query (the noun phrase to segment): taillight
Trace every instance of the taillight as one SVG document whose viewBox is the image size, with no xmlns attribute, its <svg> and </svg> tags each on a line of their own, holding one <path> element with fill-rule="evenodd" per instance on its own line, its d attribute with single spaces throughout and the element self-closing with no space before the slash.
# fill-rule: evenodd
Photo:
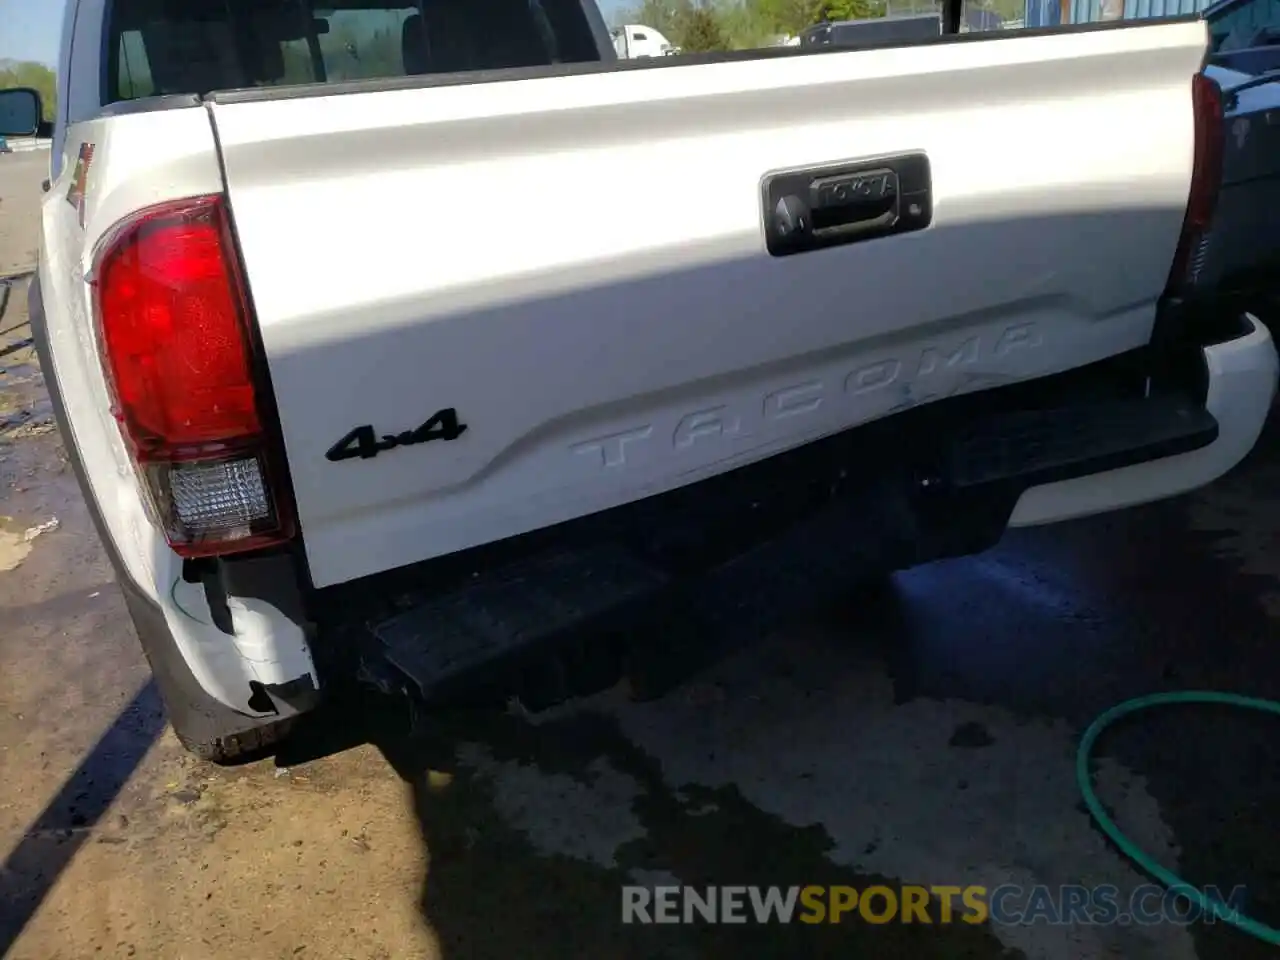
<svg viewBox="0 0 1280 960">
<path fill-rule="evenodd" d="M 1202 73 L 1193 76 L 1192 93 L 1194 116 L 1194 156 L 1190 192 L 1183 227 L 1168 284 L 1170 292 L 1179 293 L 1194 285 L 1200 271 L 1220 188 L 1225 134 L 1221 90 L 1214 81 Z"/>
<path fill-rule="evenodd" d="M 211 556 L 261 548 L 288 540 L 293 532 L 291 504 L 262 425 L 259 385 L 255 382 L 248 299 L 238 266 L 221 196 L 207 196 L 150 207 L 120 224 L 109 233 L 96 258 L 92 279 L 99 343 L 116 419 L 133 458 L 150 515 L 175 551 L 185 557 Z"/>
</svg>

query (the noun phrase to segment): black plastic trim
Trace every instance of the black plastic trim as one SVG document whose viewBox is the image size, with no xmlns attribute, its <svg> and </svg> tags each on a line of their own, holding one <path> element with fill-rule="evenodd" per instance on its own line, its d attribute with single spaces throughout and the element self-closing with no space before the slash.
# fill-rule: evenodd
<svg viewBox="0 0 1280 960">
<path fill-rule="evenodd" d="M 186 109 L 202 106 L 202 98 L 195 94 L 174 94 L 115 101 L 107 103 L 97 112 L 96 118 L 100 119 L 113 117 L 178 109 Z"/>
<path fill-rule="evenodd" d="M 761 180 L 763 226 L 768 252 L 776 258 L 926 229 L 932 218 L 931 171 L 927 155 L 921 151 L 891 156 L 879 156 L 768 172 Z M 842 221 L 841 211 L 856 211 L 859 200 L 834 192 L 844 186 L 850 191 L 865 184 L 870 197 L 878 180 L 881 191 L 868 209 Z"/>
<path fill-rule="evenodd" d="M 1158 386 L 1174 385 L 1190 392 L 1201 404 L 1207 401 L 1209 376 L 1204 349 L 1236 340 L 1249 333 L 1251 328 L 1244 315 L 1249 309 L 1244 297 L 1234 297 L 1225 291 L 1219 290 L 1186 298 L 1166 296 L 1158 308 L 1149 348 L 1152 358 L 1151 375 L 1153 383 Z"/>
<path fill-rule="evenodd" d="M 951 487 L 958 489 L 978 487 L 998 481 L 1015 482 L 1022 489 L 1098 474 L 1194 451 L 1210 445 L 1219 437 L 1219 424 L 1199 399 L 1181 393 L 1159 393 L 1143 399 L 1071 405 L 1056 409 L 1011 412 L 974 423 L 962 432 L 949 473 Z M 1046 442 L 1056 436 L 1070 441 L 1054 446 Z"/>
<path fill-rule="evenodd" d="M 1241 338 L 1249 334 L 1252 328 L 1245 315 L 1245 311 L 1233 311 L 1230 315 L 1222 317 L 1211 329 L 1205 330 L 1198 339 L 1198 344 L 1201 349 L 1228 343 Z"/>
<path fill-rule="evenodd" d="M 591 2 L 581 3 L 582 11 L 587 21 L 588 29 L 603 57 L 601 63 L 618 63 L 621 59 L 617 56 L 609 29 L 598 4 Z"/>
<path fill-rule="evenodd" d="M 310 675 L 302 675 L 286 682 L 277 684 L 264 684 L 259 681 L 250 681 L 249 685 L 252 691 L 249 703 L 252 708 L 264 713 L 270 712 L 283 719 L 309 712 L 318 707 L 322 701 L 321 692 Z"/>
<path fill-rule="evenodd" d="M 309 633 L 309 625 L 293 557 L 283 551 L 238 557 L 223 558 L 215 564 L 218 591 L 223 598 L 230 596 L 263 600 L 279 610 L 284 616 Z"/>
<path fill-rule="evenodd" d="M 98 102 L 104 105 L 111 103 L 114 98 L 110 95 L 116 90 L 113 78 L 118 76 L 119 44 L 111 45 L 112 32 L 111 25 L 114 19 L 116 0 L 103 0 L 103 7 L 99 27 L 100 31 L 99 42 L 100 46 L 99 89 Z"/>
<path fill-rule="evenodd" d="M 618 71 L 645 70 L 803 56 L 818 56 L 949 43 L 965 43 L 1016 38 L 1143 28 L 1150 23 L 1130 21 L 1116 21 L 1053 27 L 947 34 L 925 40 L 891 43 L 853 50 L 836 46 L 811 48 L 777 47 L 704 54 L 688 54 L 627 60 L 592 61 L 523 68 L 386 78 L 318 84 L 289 85 L 214 91 L 202 98 L 209 103 L 230 104 L 455 86 L 605 73 Z M 1198 14 L 1160 19 L 1161 24 L 1199 21 Z"/>
<path fill-rule="evenodd" d="M 1106 360 L 1090 374 L 1060 375 L 948 400 L 850 430 L 651 498 L 565 523 L 552 539 L 529 534 L 506 541 L 507 560 L 476 560 L 462 577 L 424 572 L 420 587 L 394 588 L 395 575 L 354 585 L 334 617 L 362 622 L 373 641 L 367 660 L 382 654 L 429 701 L 471 698 L 474 693 L 544 697 L 521 679 L 544 651 L 567 657 L 562 666 L 620 640 L 627 657 L 675 628 L 661 620 L 667 610 L 725 640 L 780 624 L 779 615 L 840 594 L 850 583 L 940 559 L 979 552 L 999 542 L 1020 494 L 1028 488 L 1168 457 L 1207 446 L 1219 436 L 1214 416 L 1183 393 L 1144 396 L 1132 369 Z M 371 607 L 389 594 L 395 598 L 385 616 Z M 1095 395 L 1106 387 L 1118 394 L 1108 400 Z"/>
</svg>

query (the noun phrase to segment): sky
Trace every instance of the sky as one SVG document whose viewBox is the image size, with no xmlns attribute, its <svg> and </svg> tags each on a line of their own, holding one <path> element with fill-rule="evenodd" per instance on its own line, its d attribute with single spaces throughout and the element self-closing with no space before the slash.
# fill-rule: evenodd
<svg viewBox="0 0 1280 960">
<path fill-rule="evenodd" d="M 633 2 L 626 2 L 626 0 L 597 0 L 599 6 L 606 22 L 610 24 L 614 22 L 613 18 L 617 11 L 636 7 L 639 5 Z M 0 0 L 0 3 L 7 2 L 9 0 Z"/>
<path fill-rule="evenodd" d="M 0 43 L 0 59 L 33 60 L 56 66 L 63 8 L 63 4 L 52 0 L 0 0 Z M 611 21 L 614 11 L 629 5 L 625 0 L 598 0 L 606 21 Z"/>
<path fill-rule="evenodd" d="M 0 0 L 0 59 L 33 60 L 52 66 L 56 65 L 63 9 L 63 4 L 52 0 Z"/>
</svg>

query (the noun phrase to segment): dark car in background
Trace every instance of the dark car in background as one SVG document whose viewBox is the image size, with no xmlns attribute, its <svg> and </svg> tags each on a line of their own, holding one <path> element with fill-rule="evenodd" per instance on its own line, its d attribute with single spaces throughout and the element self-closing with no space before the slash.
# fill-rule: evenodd
<svg viewBox="0 0 1280 960">
<path fill-rule="evenodd" d="M 1205 72 L 1222 90 L 1221 176 L 1219 201 L 1212 223 L 1195 258 L 1200 285 L 1249 305 L 1258 315 L 1273 318 L 1280 313 L 1280 186 L 1280 0 L 1218 0 L 1202 12 L 1211 36 L 1211 54 Z"/>
</svg>

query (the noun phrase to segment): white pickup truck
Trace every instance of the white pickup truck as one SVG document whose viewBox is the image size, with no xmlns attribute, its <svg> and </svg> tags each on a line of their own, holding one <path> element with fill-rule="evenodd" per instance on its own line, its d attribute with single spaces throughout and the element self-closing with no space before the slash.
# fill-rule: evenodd
<svg viewBox="0 0 1280 960">
<path fill-rule="evenodd" d="M 621 59 L 638 59 L 647 57 L 664 56 L 677 52 L 675 47 L 663 34 L 651 27 L 639 24 L 626 24 L 611 30 L 611 41 L 616 55 Z"/>
<path fill-rule="evenodd" d="M 30 312 L 61 428 L 178 736 L 201 756 L 228 762 L 280 743 L 293 720 L 360 675 L 431 700 L 509 690 L 532 706 L 570 696 L 616 673 L 676 622 L 728 635 L 858 579 L 992 546 L 1009 526 L 1049 523 L 1178 495 L 1223 475 L 1254 446 L 1276 391 L 1277 355 L 1265 324 L 1245 310 L 1227 316 L 1194 292 L 1198 252 L 1213 218 L 1222 131 L 1217 88 L 1202 76 L 1208 32 L 1196 19 L 940 38 L 927 44 L 863 50 L 785 48 L 618 64 L 598 10 L 577 0 L 328 0 L 325 19 L 272 0 L 75 0 L 66 13 L 51 169 Z M 31 91 L 5 91 L 0 111 L 13 134 L 30 134 L 37 111 Z M 645 201 L 615 210 L 621 184 Z"/>
</svg>

